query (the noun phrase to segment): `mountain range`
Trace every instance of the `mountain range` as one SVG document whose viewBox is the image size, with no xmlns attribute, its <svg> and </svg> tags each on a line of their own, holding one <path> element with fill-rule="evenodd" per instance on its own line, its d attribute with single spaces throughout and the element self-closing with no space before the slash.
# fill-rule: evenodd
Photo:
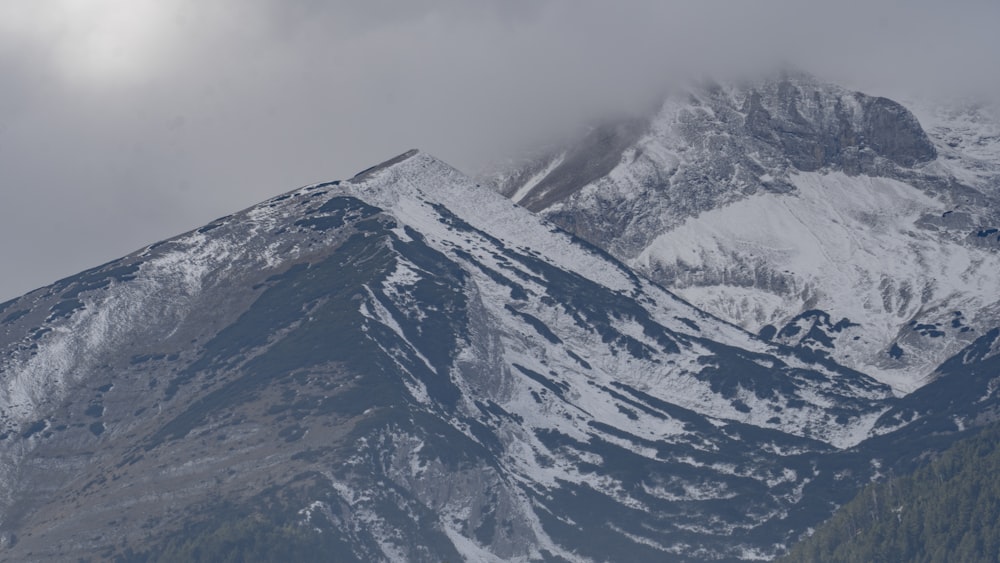
<svg viewBox="0 0 1000 563">
<path fill-rule="evenodd" d="M 910 110 L 893 101 L 844 90 L 799 73 L 755 83 L 701 86 L 669 97 L 653 115 L 597 125 L 580 139 L 484 177 L 471 177 L 421 151 L 408 152 L 346 180 L 303 187 L 0 305 L 0 560 L 218 560 L 223 553 L 330 554 L 344 561 L 678 561 L 770 559 L 784 551 L 875 478 L 914 468 L 928 455 L 997 418 L 997 226 L 1000 130 L 984 108 Z"/>
</svg>

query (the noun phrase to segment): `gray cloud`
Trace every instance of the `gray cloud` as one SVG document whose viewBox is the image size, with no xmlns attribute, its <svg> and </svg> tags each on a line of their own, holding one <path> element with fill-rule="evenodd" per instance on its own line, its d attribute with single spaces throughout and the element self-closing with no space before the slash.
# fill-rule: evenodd
<svg viewBox="0 0 1000 563">
<path fill-rule="evenodd" d="M 1000 43 L 991 27 L 1000 19 L 1000 5 L 994 1 L 942 2 L 886 0 L 805 3 L 791 0 L 738 1 L 456 0 L 368 0 L 364 2 L 304 0 L 91 0 L 83 12 L 79 2 L 14 0 L 0 6 L 0 121 L 0 266 L 0 301 L 306 183 L 342 177 L 415 146 L 468 170 L 527 145 L 561 134 L 588 118 L 646 108 L 662 89 L 698 76 L 757 72 L 778 63 L 791 63 L 849 86 L 885 94 L 1000 92 L 1000 78 L 994 69 Z"/>
</svg>

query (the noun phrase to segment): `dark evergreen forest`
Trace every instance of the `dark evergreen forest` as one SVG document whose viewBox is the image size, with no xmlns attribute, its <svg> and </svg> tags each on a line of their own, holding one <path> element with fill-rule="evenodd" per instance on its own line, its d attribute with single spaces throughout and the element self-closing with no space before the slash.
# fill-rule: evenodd
<svg viewBox="0 0 1000 563">
<path fill-rule="evenodd" d="M 972 437 L 960 441 L 911 475 L 892 478 L 870 485 L 853 500 L 844 506 L 809 538 L 796 545 L 782 562 L 917 562 L 921 563 L 994 562 L 1000 560 L 1000 426 L 993 424 Z"/>
</svg>

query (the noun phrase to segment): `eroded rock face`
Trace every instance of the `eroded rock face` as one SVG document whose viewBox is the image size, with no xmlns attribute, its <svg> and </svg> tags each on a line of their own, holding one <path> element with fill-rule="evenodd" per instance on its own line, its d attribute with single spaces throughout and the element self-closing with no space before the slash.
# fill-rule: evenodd
<svg viewBox="0 0 1000 563">
<path fill-rule="evenodd" d="M 900 104 L 886 98 L 874 98 L 866 97 L 862 103 L 865 112 L 864 121 L 864 132 L 876 153 L 889 159 L 902 166 L 912 166 L 933 160 L 938 154 L 914 115 Z"/>
<path fill-rule="evenodd" d="M 877 174 L 881 171 L 875 167 L 875 157 L 882 157 L 898 165 L 908 167 L 933 160 L 937 152 L 915 117 L 903 106 L 889 99 L 841 91 L 820 85 L 803 77 L 784 79 L 748 89 L 742 109 L 747 133 L 781 150 L 794 167 L 802 171 L 814 171 L 824 168 L 842 169 L 849 173 Z"/>
<path fill-rule="evenodd" d="M 822 83 L 805 74 L 793 73 L 777 79 L 729 87 L 710 84 L 684 95 L 671 96 L 656 115 L 599 124 L 574 144 L 491 178 L 498 190 L 535 212 L 566 206 L 580 189 L 599 182 L 627 161 L 640 166 L 646 157 L 657 161 L 656 170 L 635 170 L 643 187 L 673 198 L 676 219 L 731 200 L 730 192 L 745 195 L 761 190 L 788 191 L 787 173 L 797 171 L 840 170 L 849 174 L 890 175 L 901 173 L 897 167 L 909 168 L 935 160 L 937 151 L 913 114 L 899 103 Z M 672 154 L 648 154 L 665 150 Z"/>
<path fill-rule="evenodd" d="M 580 183 L 576 153 L 596 144 L 591 140 L 543 156 L 517 173 L 501 174 L 494 182 L 501 192 L 608 252 L 707 311 L 755 332 L 770 326 L 779 331 L 807 311 L 819 310 L 853 325 L 822 342 L 785 337 L 783 343 L 829 354 L 854 368 L 875 374 L 905 393 L 924 383 L 939 363 L 971 341 L 976 331 L 988 330 L 996 317 L 993 297 L 1000 289 L 990 271 L 1000 266 L 996 254 L 1000 241 L 993 231 L 1000 222 L 997 183 L 1000 153 L 988 151 L 993 134 L 976 114 L 952 113 L 953 122 L 935 122 L 933 140 L 910 110 L 893 100 L 852 92 L 795 72 L 774 79 L 735 85 L 710 84 L 668 97 L 660 109 L 648 118 L 632 145 L 622 147 L 626 137 L 616 136 L 617 165 L 602 177 Z M 915 325 L 950 327 L 956 312 L 965 320 L 948 339 L 912 329 Z"/>
</svg>

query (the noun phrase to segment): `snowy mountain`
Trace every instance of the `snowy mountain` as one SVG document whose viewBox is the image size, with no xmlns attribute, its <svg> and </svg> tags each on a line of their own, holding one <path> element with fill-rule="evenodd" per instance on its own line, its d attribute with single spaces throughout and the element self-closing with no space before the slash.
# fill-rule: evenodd
<svg viewBox="0 0 1000 563">
<path fill-rule="evenodd" d="M 917 105 L 920 118 L 897 102 L 846 90 L 795 72 L 772 79 L 727 86 L 712 84 L 671 96 L 649 119 L 607 124 L 593 129 L 584 139 L 505 170 L 490 181 L 501 193 L 598 246 L 700 308 L 769 339 L 815 351 L 891 386 L 902 395 L 932 381 L 939 365 L 1000 321 L 1000 254 L 1000 121 L 985 108 Z"/>
<path fill-rule="evenodd" d="M 347 180 L 302 188 L 0 305 L 0 559 L 15 561 L 84 558 L 153 561 L 191 547 L 205 553 L 224 539 L 233 547 L 265 537 L 318 546 L 346 561 L 595 561 L 732 560 L 768 558 L 820 521 L 876 474 L 903 466 L 997 411 L 996 331 L 969 335 L 970 345 L 945 364 L 937 381 L 901 399 L 887 385 L 805 348 L 765 341 L 692 305 L 632 272 L 626 265 L 427 155 L 412 151 Z M 789 170 L 788 181 L 800 194 L 808 184 Z M 733 197 L 734 206 L 772 193 Z"/>
</svg>

